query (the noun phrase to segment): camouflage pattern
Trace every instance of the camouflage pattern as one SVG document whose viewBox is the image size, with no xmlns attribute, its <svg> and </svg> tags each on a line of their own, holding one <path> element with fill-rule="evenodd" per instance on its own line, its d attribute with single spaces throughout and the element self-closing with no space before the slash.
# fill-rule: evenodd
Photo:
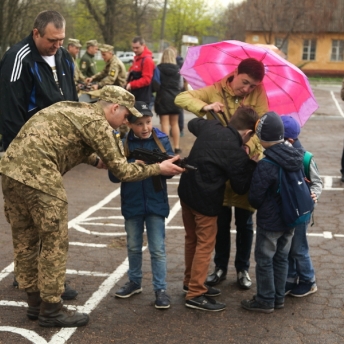
<svg viewBox="0 0 344 344">
<path fill-rule="evenodd" d="M 112 52 L 113 54 L 114 50 L 114 47 L 112 45 L 104 44 L 100 46 L 99 45 L 99 50 L 102 52 Z"/>
<path fill-rule="evenodd" d="M 98 94 L 99 99 L 105 100 L 105 101 L 119 104 L 120 105 L 127 107 L 127 108 L 130 112 L 132 114 L 137 117 L 142 117 L 142 115 L 135 107 L 135 97 L 128 91 L 118 86 L 112 86 L 108 85 L 101 89 Z"/>
<path fill-rule="evenodd" d="M 87 77 L 91 77 L 97 73 L 96 64 L 96 62 L 93 55 L 90 54 L 86 51 L 82 57 L 81 58 L 79 63 L 80 69 L 80 70 L 86 78 Z"/>
<path fill-rule="evenodd" d="M 105 118 L 104 112 L 99 103 L 91 104 L 65 101 L 57 103 L 40 111 L 26 123 L 8 148 L 0 162 L 0 172 L 26 185 L 67 202 L 66 192 L 63 186 L 62 176 L 76 165 L 83 163 L 94 165 L 96 158 L 96 153 L 116 177 L 122 181 L 138 181 L 160 173 L 159 165 L 143 165 L 132 163 L 127 163 L 122 143 L 119 136 L 113 134 L 113 130 Z M 103 91 L 103 97 L 115 102 L 116 94 L 123 106 L 129 106 L 134 102 L 129 97 L 130 93 L 116 86 L 107 86 Z"/>
<path fill-rule="evenodd" d="M 99 45 L 97 41 L 98 40 L 90 40 L 86 42 L 86 47 L 93 46 L 98 46 Z"/>
<path fill-rule="evenodd" d="M 67 254 L 68 250 L 68 226 L 67 203 L 40 191 L 34 189 L 3 175 L 2 178 L 2 187 L 5 203 L 4 201 L 5 214 L 7 221 L 11 224 L 14 250 L 14 272 L 20 288 L 24 289 L 28 292 L 35 292 L 39 290 L 41 297 L 45 302 L 56 303 L 60 301 L 60 297 L 64 290 Z"/>
<path fill-rule="evenodd" d="M 68 41 L 68 45 L 74 45 L 76 47 L 80 48 L 83 46 L 79 43 L 81 42 L 77 39 L 69 38 Z"/>
<path fill-rule="evenodd" d="M 107 62 L 103 70 L 92 77 L 92 81 L 98 81 L 99 87 L 103 87 L 106 85 L 115 85 L 119 86 L 124 87 L 126 80 L 126 69 L 122 61 L 119 60 L 117 56 L 113 55 L 111 59 Z"/>
<path fill-rule="evenodd" d="M 76 62 L 74 58 L 73 57 L 74 67 L 75 65 L 74 72 L 74 80 L 76 84 L 76 86 L 79 82 L 83 82 L 85 81 L 85 77 L 80 70 L 77 63 Z"/>
</svg>

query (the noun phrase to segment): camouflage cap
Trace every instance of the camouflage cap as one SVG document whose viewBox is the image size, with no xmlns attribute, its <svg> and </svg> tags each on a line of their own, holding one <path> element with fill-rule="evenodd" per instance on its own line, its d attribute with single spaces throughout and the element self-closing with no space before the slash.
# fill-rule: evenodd
<svg viewBox="0 0 344 344">
<path fill-rule="evenodd" d="M 98 46 L 98 44 L 97 40 L 90 40 L 86 42 L 86 45 L 87 47 L 92 46 Z"/>
<path fill-rule="evenodd" d="M 74 45 L 76 47 L 80 48 L 83 46 L 79 43 L 81 42 L 77 39 L 69 38 L 68 41 L 68 45 Z"/>
<path fill-rule="evenodd" d="M 99 50 L 102 52 L 112 52 L 114 51 L 114 47 L 110 45 L 106 44 L 103 44 L 100 48 L 99 46 Z"/>
<path fill-rule="evenodd" d="M 142 115 L 134 106 L 135 102 L 135 98 L 134 95 L 129 92 L 123 88 L 122 88 L 118 86 L 111 85 L 107 85 L 102 88 L 100 92 L 99 99 L 124 106 L 128 109 L 131 114 L 137 117 L 142 117 Z"/>
</svg>

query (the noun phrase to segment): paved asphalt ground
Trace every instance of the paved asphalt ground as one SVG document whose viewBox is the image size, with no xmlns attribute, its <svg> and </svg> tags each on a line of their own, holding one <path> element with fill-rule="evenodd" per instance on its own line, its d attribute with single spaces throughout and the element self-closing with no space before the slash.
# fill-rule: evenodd
<svg viewBox="0 0 344 344">
<path fill-rule="evenodd" d="M 313 85 L 313 90 L 320 107 L 303 128 L 301 138 L 303 145 L 313 153 L 324 181 L 325 187 L 315 212 L 315 225 L 309 229 L 309 241 L 317 278 L 318 292 L 305 298 L 287 297 L 284 309 L 268 314 L 252 313 L 240 308 L 240 300 L 251 297 L 255 292 L 254 258 L 252 253 L 250 273 L 253 281 L 252 290 L 242 291 L 237 286 L 232 257 L 227 278 L 220 286 L 222 294 L 217 298 L 228 305 L 225 311 L 214 313 L 188 309 L 184 305 L 184 295 L 182 291 L 184 233 L 177 190 L 179 178 L 175 177 L 168 183 L 171 213 L 166 222 L 166 243 L 168 263 L 168 289 L 172 302 L 171 309 L 162 311 L 154 308 L 154 295 L 151 283 L 150 260 L 148 251 L 144 246 L 143 279 L 143 292 L 128 299 L 115 299 L 114 292 L 127 281 L 127 265 L 124 229 L 120 209 L 119 185 L 110 183 L 105 172 L 82 164 L 65 175 L 64 180 L 69 200 L 69 219 L 70 247 L 67 268 L 67 281 L 80 292 L 76 300 L 64 303 L 70 307 L 90 314 L 91 320 L 87 327 L 76 329 L 57 329 L 43 328 L 26 318 L 26 296 L 24 292 L 12 287 L 13 253 L 10 228 L 4 218 L 2 197 L 0 197 L 0 343 L 38 343 L 102 344 L 113 343 L 256 343 L 316 343 L 327 344 L 344 343 L 344 281 L 343 276 L 344 256 L 343 249 L 344 243 L 343 186 L 340 180 L 340 163 L 344 134 L 344 105 L 339 96 L 340 85 Z M 185 129 L 185 135 L 181 140 L 182 156 L 186 156 L 195 138 Z M 192 118 L 193 114 L 186 114 L 185 123 Z M 236 253 L 232 246 L 231 257 Z M 234 231 L 232 241 L 236 240 Z M 158 125 L 156 116 L 153 121 Z"/>
</svg>

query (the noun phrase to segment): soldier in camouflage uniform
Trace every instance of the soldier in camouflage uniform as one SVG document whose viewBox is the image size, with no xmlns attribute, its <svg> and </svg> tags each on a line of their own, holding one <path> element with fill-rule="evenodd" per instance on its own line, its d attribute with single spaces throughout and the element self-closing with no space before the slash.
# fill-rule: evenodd
<svg viewBox="0 0 344 344">
<path fill-rule="evenodd" d="M 86 82 L 92 82 L 97 81 L 98 83 L 92 86 L 95 90 L 103 87 L 106 85 L 115 85 L 119 86 L 124 87 L 126 80 L 126 69 L 122 61 L 121 62 L 115 54 L 114 56 L 114 47 L 110 45 L 105 45 L 105 44 L 100 47 L 103 59 L 106 63 L 106 64 L 103 70 L 92 77 L 86 79 Z"/>
<path fill-rule="evenodd" d="M 15 262 L 15 269 L 20 288 L 24 288 L 28 296 L 28 307 L 27 316 L 32 320 L 39 319 L 39 325 L 46 327 L 76 327 L 86 325 L 89 319 L 88 314 L 76 313 L 69 316 L 62 307 L 61 297 L 64 287 L 68 246 L 68 230 L 67 199 L 62 176 L 77 164 L 86 163 L 101 168 L 107 167 L 120 181 L 138 181 L 154 175 L 176 175 L 185 170 L 173 164 L 177 157 L 167 160 L 160 164 L 148 165 L 127 162 L 122 143 L 118 134 L 114 134 L 112 128 L 118 128 L 121 124 L 126 123 L 128 115 L 142 116 L 134 107 L 134 96 L 118 86 L 106 86 L 101 90 L 100 99 L 97 103 L 93 104 L 65 101 L 57 103 L 40 111 L 25 124 L 0 161 L 0 173 L 2 173 L 2 186 L 6 219 L 11 225 L 13 239 Z"/>
<path fill-rule="evenodd" d="M 78 84 L 82 83 L 85 81 L 85 77 L 80 70 L 75 60 L 79 52 L 82 45 L 81 45 L 79 40 L 77 39 L 69 38 L 68 43 L 67 50 L 71 56 L 73 60 L 74 64 L 74 79 L 78 92 Z"/>
<path fill-rule="evenodd" d="M 91 77 L 97 73 L 96 64 L 94 57 L 98 50 L 98 44 L 97 40 L 91 40 L 86 42 L 86 51 L 80 60 L 80 69 L 84 76 L 87 77 Z"/>
</svg>

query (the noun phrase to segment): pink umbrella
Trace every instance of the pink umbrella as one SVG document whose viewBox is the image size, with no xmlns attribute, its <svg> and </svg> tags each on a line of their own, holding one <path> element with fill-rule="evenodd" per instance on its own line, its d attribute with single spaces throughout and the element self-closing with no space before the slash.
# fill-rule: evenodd
<svg viewBox="0 0 344 344">
<path fill-rule="evenodd" d="M 318 106 L 306 76 L 301 70 L 277 54 L 269 48 L 265 48 L 242 42 L 233 40 L 192 47 L 189 48 L 182 68 L 181 73 L 191 86 L 195 89 L 204 87 L 218 81 L 235 70 L 240 62 L 245 59 L 251 57 L 263 62 L 265 66 L 265 75 L 263 80 L 263 84 L 266 91 L 269 104 L 269 109 L 276 112 L 280 115 L 289 115 L 294 117 L 302 127 Z"/>
</svg>

